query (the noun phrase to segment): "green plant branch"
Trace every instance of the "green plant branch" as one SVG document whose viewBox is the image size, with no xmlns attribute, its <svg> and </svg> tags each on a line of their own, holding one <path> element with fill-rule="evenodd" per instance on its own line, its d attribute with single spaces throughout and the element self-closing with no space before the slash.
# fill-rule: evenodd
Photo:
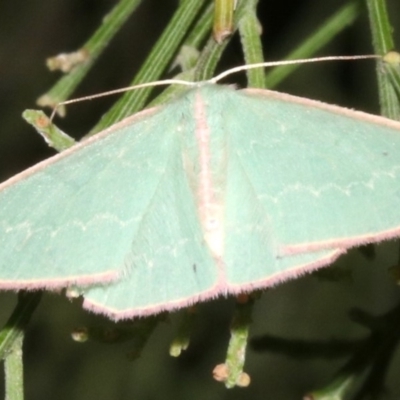
<svg viewBox="0 0 400 400">
<path fill-rule="evenodd" d="M 87 55 L 84 61 L 72 69 L 68 74 L 64 76 L 46 93 L 39 97 L 37 104 L 43 107 L 47 106 L 54 108 L 57 104 L 66 100 L 70 96 L 86 75 L 97 59 L 108 44 L 118 31 L 141 2 L 143 0 L 119 0 L 111 12 L 102 19 L 102 24 L 88 41 L 81 47 Z M 58 113 L 63 116 L 63 109 L 61 108 Z"/>
<path fill-rule="evenodd" d="M 332 382 L 330 386 L 323 389 L 319 391 L 307 394 L 303 398 L 303 400 L 344 400 L 346 395 L 357 382 L 357 378 L 356 374 L 352 375 L 347 375 L 342 378 L 344 379 L 338 379 Z"/>
<path fill-rule="evenodd" d="M 390 23 L 389 18 L 388 12 L 386 4 L 386 0 L 366 0 L 367 7 L 369 12 L 370 24 L 374 49 L 376 54 L 383 55 L 394 49 L 394 42 L 392 34 L 392 28 Z"/>
<path fill-rule="evenodd" d="M 187 33 L 194 20 L 205 3 L 205 0 L 182 0 L 177 10 L 157 42 L 153 47 L 151 52 L 134 79 L 131 83 L 133 85 L 144 82 L 149 82 L 157 80 L 165 70 L 177 52 L 183 39 Z M 143 107 L 151 92 L 152 88 L 145 88 L 126 93 L 122 98 L 118 100 L 110 110 L 104 115 L 96 126 L 91 131 L 89 135 L 93 135 L 118 121 L 138 111 Z"/>
<path fill-rule="evenodd" d="M 207 80 L 211 78 L 214 74 L 214 72 L 219 61 L 226 46 L 229 41 L 225 41 L 220 45 L 212 38 L 210 38 L 202 50 L 195 68 L 194 81 L 199 82 Z"/>
<path fill-rule="evenodd" d="M 179 65 L 183 71 L 174 76 L 173 78 L 191 81 L 195 81 L 195 72 L 196 66 L 199 60 L 201 46 L 209 35 L 211 30 L 214 6 L 211 3 L 204 11 L 198 19 L 193 28 L 188 35 L 180 49 L 173 66 Z M 167 102 L 173 99 L 180 93 L 184 92 L 187 88 L 180 85 L 170 85 L 148 105 L 153 106 Z"/>
<path fill-rule="evenodd" d="M 183 351 L 187 349 L 190 343 L 190 337 L 196 318 L 196 311 L 195 307 L 191 307 L 183 311 L 184 313 L 179 325 L 178 330 L 172 343 L 171 343 L 169 352 L 172 357 L 178 357 Z"/>
<path fill-rule="evenodd" d="M 198 60 L 200 54 L 201 46 L 209 35 L 211 29 L 214 6 L 211 2 L 209 6 L 208 6 L 197 20 L 194 26 L 188 35 L 180 49 L 176 61 L 173 66 L 177 64 L 181 66 L 183 73 L 194 69 Z M 181 79 L 182 73 L 179 73 L 176 77 Z M 178 61 L 178 59 L 183 59 L 183 61 Z"/>
<path fill-rule="evenodd" d="M 5 400 L 24 400 L 23 369 L 23 360 L 22 358 L 23 352 L 22 348 L 23 344 L 23 331 L 18 335 L 13 342 L 8 355 L 5 359 L 5 380 L 6 384 L 5 391 Z"/>
<path fill-rule="evenodd" d="M 400 53 L 393 51 L 388 53 L 383 57 L 383 61 L 384 72 L 387 76 L 395 92 L 397 97 L 397 101 L 400 102 Z"/>
<path fill-rule="evenodd" d="M 25 110 L 22 115 L 22 116 L 29 124 L 33 126 L 36 130 L 44 139 L 49 146 L 60 152 L 72 146 L 76 143 L 74 139 L 62 131 L 55 125 L 50 120 L 41 110 Z"/>
<path fill-rule="evenodd" d="M 195 47 L 199 52 L 201 46 L 204 42 L 207 37 L 208 36 L 212 26 L 212 20 L 214 8 L 212 2 L 204 11 L 200 17 L 196 21 L 195 25 L 189 33 L 184 43 L 184 46 L 190 46 Z"/>
<path fill-rule="evenodd" d="M 382 56 L 395 49 L 394 40 L 392 34 L 393 30 L 391 26 L 385 0 L 366 0 L 369 16 L 372 37 L 372 41 L 375 53 Z M 400 102 L 391 78 L 389 73 L 387 74 L 382 60 L 377 62 L 377 75 L 379 95 L 379 99 L 381 110 L 381 114 L 391 119 L 400 120 Z"/>
<path fill-rule="evenodd" d="M 23 343 L 24 329 L 30 320 L 33 313 L 40 301 L 42 292 L 32 292 L 30 293 L 20 292 L 18 296 L 18 302 L 12 314 L 0 333 L 0 359 L 4 359 L 5 377 L 5 382 L 6 400 L 23 400 L 24 395 L 23 386 L 23 358 L 22 347 Z"/>
<path fill-rule="evenodd" d="M 313 55 L 327 44 L 348 26 L 352 24 L 359 14 L 361 9 L 359 0 L 346 3 L 343 7 L 341 7 L 338 11 L 325 21 L 307 38 L 295 49 L 287 55 L 284 59 L 287 60 L 308 58 Z M 266 74 L 266 84 L 268 88 L 273 88 L 283 81 L 286 77 L 300 67 L 300 64 L 294 64 L 275 68 Z"/>
<path fill-rule="evenodd" d="M 250 0 L 246 6 L 246 12 L 239 22 L 239 32 L 245 60 L 246 64 L 262 63 L 264 61 L 262 45 L 260 37 L 262 28 L 258 20 L 256 12 L 258 0 Z M 257 68 L 255 69 L 251 69 L 247 71 L 248 87 L 265 88 L 265 74 L 263 68 Z"/>
<path fill-rule="evenodd" d="M 18 296 L 18 302 L 13 312 L 5 325 L 0 332 L 0 359 L 4 359 L 8 354 L 14 342 L 21 334 L 25 326 L 27 325 L 41 298 L 42 292 L 20 292 Z"/>
<path fill-rule="evenodd" d="M 229 41 L 225 39 L 220 45 L 213 39 L 215 38 L 210 37 L 203 49 L 201 53 L 197 64 L 195 73 L 194 77 L 195 81 L 202 81 L 207 80 L 213 77 L 216 67 Z M 248 11 L 247 8 L 247 0 L 238 0 L 238 2 L 234 16 L 234 24 L 233 33 L 237 30 L 239 25 L 239 21 L 245 16 Z"/>
<path fill-rule="evenodd" d="M 235 0 L 214 0 L 215 8 L 214 14 L 213 33 L 215 41 L 220 44 L 228 37 L 232 34 L 233 30 L 233 20 L 234 16 Z"/>
<path fill-rule="evenodd" d="M 245 362 L 247 343 L 250 326 L 252 321 L 251 316 L 254 304 L 254 298 L 245 295 L 245 301 L 238 301 L 235 310 L 231 325 L 231 336 L 228 347 L 225 363 L 217 366 L 214 370 L 214 377 L 216 380 L 224 382 L 227 388 L 232 388 L 236 386 L 245 387 L 250 384 L 250 376 L 246 373 L 243 370 Z M 241 295 L 239 299 L 244 298 Z"/>
</svg>

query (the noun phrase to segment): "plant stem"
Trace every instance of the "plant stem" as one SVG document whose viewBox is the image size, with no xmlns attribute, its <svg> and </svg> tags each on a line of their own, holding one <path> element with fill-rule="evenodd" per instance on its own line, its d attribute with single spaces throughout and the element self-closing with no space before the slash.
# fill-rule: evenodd
<svg viewBox="0 0 400 400">
<path fill-rule="evenodd" d="M 40 106 L 49 106 L 53 108 L 59 103 L 68 99 L 72 93 L 84 78 L 102 52 L 139 4 L 142 0 L 120 0 L 107 16 L 103 17 L 102 24 L 88 41 L 82 47 L 87 54 L 87 59 L 82 63 L 74 67 L 68 74 L 64 76 L 46 93 L 39 97 L 36 103 Z M 62 111 L 58 113 L 62 115 Z"/>
</svg>

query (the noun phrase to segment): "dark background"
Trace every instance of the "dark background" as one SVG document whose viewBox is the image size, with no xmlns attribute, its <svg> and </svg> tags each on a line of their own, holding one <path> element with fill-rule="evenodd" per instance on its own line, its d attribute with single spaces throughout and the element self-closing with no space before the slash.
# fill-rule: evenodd
<svg viewBox="0 0 400 400">
<path fill-rule="evenodd" d="M 252 385 L 246 389 L 227 390 L 211 378 L 212 367 L 223 361 L 229 336 L 229 324 L 233 306 L 231 300 L 219 300 L 202 306 L 192 345 L 183 357 L 175 359 L 168 356 L 168 344 L 172 340 L 179 316 L 173 316 L 170 323 L 162 324 L 151 338 L 140 359 L 134 362 L 128 361 L 129 344 L 107 345 L 97 343 L 77 344 L 70 339 L 70 332 L 74 327 L 91 322 L 102 323 L 103 319 L 82 311 L 78 304 L 68 302 L 64 297 L 48 293 L 35 314 L 26 336 L 25 349 L 26 399 L 94 399 L 98 400 L 137 399 L 266 399 L 282 400 L 299 399 L 307 391 L 326 384 L 347 358 L 302 360 L 293 359 L 288 354 L 262 353 L 249 349 L 246 367 L 252 378 Z M 0 181 L 55 153 L 20 117 L 25 108 L 35 108 L 35 100 L 57 80 L 58 74 L 46 71 L 45 60 L 48 56 L 77 49 L 92 33 L 115 2 L 110 0 L 16 0 L 0 2 Z M 367 330 L 349 320 L 348 313 L 352 307 L 360 307 L 374 314 L 383 313 L 398 305 L 399 291 L 386 269 L 397 262 L 397 245 L 388 243 L 377 247 L 377 257 L 370 262 L 357 250 L 339 260 L 340 265 L 347 266 L 352 274 L 351 278 L 334 283 L 310 276 L 284 284 L 265 293 L 255 308 L 251 336 L 255 337 L 267 333 L 288 339 L 327 340 L 334 338 L 361 338 L 369 334 Z M 127 85 L 137 70 L 175 9 L 177 0 L 146 0 L 117 36 L 77 92 L 76 96 L 99 92 Z M 375 113 L 379 112 L 373 63 L 369 61 L 337 63 L 305 66 L 280 86 L 279 90 Z M 264 50 L 267 59 L 279 60 L 303 38 L 307 36 L 346 1 L 335 0 L 260 0 L 259 14 L 263 29 Z M 365 12 L 354 25 L 342 34 L 318 55 L 372 53 L 370 34 L 367 17 Z M 103 99 L 70 107 L 67 119 L 60 124 L 71 136 L 80 137 L 95 123 L 113 100 Z M 400 358 L 395 354 L 387 378 L 386 399 L 400 399 Z M 0 323 L 4 323 L 11 312 L 15 301 L 15 294 L 0 294 Z M 243 64 L 238 40 L 234 40 L 227 53 L 225 66 Z M 400 3 L 396 0 L 388 0 L 392 22 L 399 44 L 400 20 Z"/>
</svg>

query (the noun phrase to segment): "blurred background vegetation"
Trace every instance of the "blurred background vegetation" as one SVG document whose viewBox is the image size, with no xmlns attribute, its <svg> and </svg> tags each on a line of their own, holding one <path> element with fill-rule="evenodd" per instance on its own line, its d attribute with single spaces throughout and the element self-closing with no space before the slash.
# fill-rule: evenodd
<svg viewBox="0 0 400 400">
<path fill-rule="evenodd" d="M 282 400 L 301 399 L 306 393 L 329 384 L 336 373 L 352 355 L 353 348 L 328 355 L 304 357 L 291 348 L 300 339 L 315 347 L 332 348 L 332 340 L 358 341 L 369 336 L 370 330 L 352 320 L 355 307 L 373 315 L 382 315 L 395 308 L 400 300 L 400 291 L 387 268 L 398 264 L 398 243 L 375 246 L 375 257 L 367 257 L 356 249 L 337 262 L 345 278 L 335 279 L 330 276 L 309 276 L 286 283 L 265 292 L 254 308 L 251 338 L 256 339 L 268 334 L 285 341 L 273 344 L 257 340 L 248 349 L 245 369 L 253 380 L 249 388 L 228 390 L 212 379 L 212 368 L 224 361 L 234 303 L 232 299 L 222 299 L 199 306 L 199 312 L 190 347 L 178 358 L 169 357 L 168 350 L 179 320 L 179 312 L 160 325 L 150 339 L 139 360 L 129 361 L 130 343 L 105 344 L 90 341 L 82 345 L 72 341 L 69 333 L 77 326 L 102 324 L 111 325 L 106 319 L 83 312 L 77 302 L 70 303 L 64 296 L 52 294 L 45 295 L 28 328 L 24 345 L 26 400 L 47 399 L 69 400 L 166 399 L 266 399 Z M 97 28 L 102 18 L 117 2 L 109 0 L 32 0 L 0 2 L 0 181 L 55 153 L 21 118 L 22 110 L 35 107 L 35 99 L 57 81 L 58 73 L 50 73 L 45 66 L 45 59 L 52 55 L 78 49 Z M 117 35 L 77 91 L 74 97 L 126 86 L 138 70 L 177 6 L 178 0 L 143 0 L 142 4 Z M 277 90 L 379 114 L 375 67 L 372 61 L 358 61 L 305 65 L 279 86 Z M 263 29 L 262 38 L 265 58 L 271 61 L 281 59 L 347 1 L 343 0 L 259 0 L 258 15 Z M 370 29 L 366 9 L 356 21 L 321 51 L 317 55 L 367 54 L 372 52 Z M 60 124 L 65 131 L 78 138 L 89 130 L 115 99 L 106 98 L 69 107 L 67 118 Z M 392 358 L 381 367 L 389 366 L 384 381 L 386 391 L 376 398 L 400 399 L 400 356 L 392 350 Z M 243 64 L 240 42 L 235 36 L 227 49 L 219 69 Z M 400 43 L 400 3 L 396 0 L 387 0 L 396 43 Z M 0 296 L 0 324 L 4 323 L 15 305 L 16 295 L 3 292 Z M 259 350 L 263 343 L 267 350 Z"/>
</svg>

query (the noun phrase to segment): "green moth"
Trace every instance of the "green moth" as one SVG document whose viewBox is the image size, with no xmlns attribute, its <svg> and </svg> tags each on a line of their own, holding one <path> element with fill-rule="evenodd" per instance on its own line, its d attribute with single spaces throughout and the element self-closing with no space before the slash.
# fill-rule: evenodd
<svg viewBox="0 0 400 400">
<path fill-rule="evenodd" d="M 253 89 L 239 90 L 212 84 L 200 84 L 169 103 L 137 114 L 4 182 L 0 187 L 0 289 L 28 289 L 79 286 L 83 292 L 84 307 L 117 320 L 171 310 L 222 295 L 235 294 L 267 287 L 330 264 L 350 247 L 400 236 L 400 123 L 388 119 L 271 91 Z"/>
</svg>

